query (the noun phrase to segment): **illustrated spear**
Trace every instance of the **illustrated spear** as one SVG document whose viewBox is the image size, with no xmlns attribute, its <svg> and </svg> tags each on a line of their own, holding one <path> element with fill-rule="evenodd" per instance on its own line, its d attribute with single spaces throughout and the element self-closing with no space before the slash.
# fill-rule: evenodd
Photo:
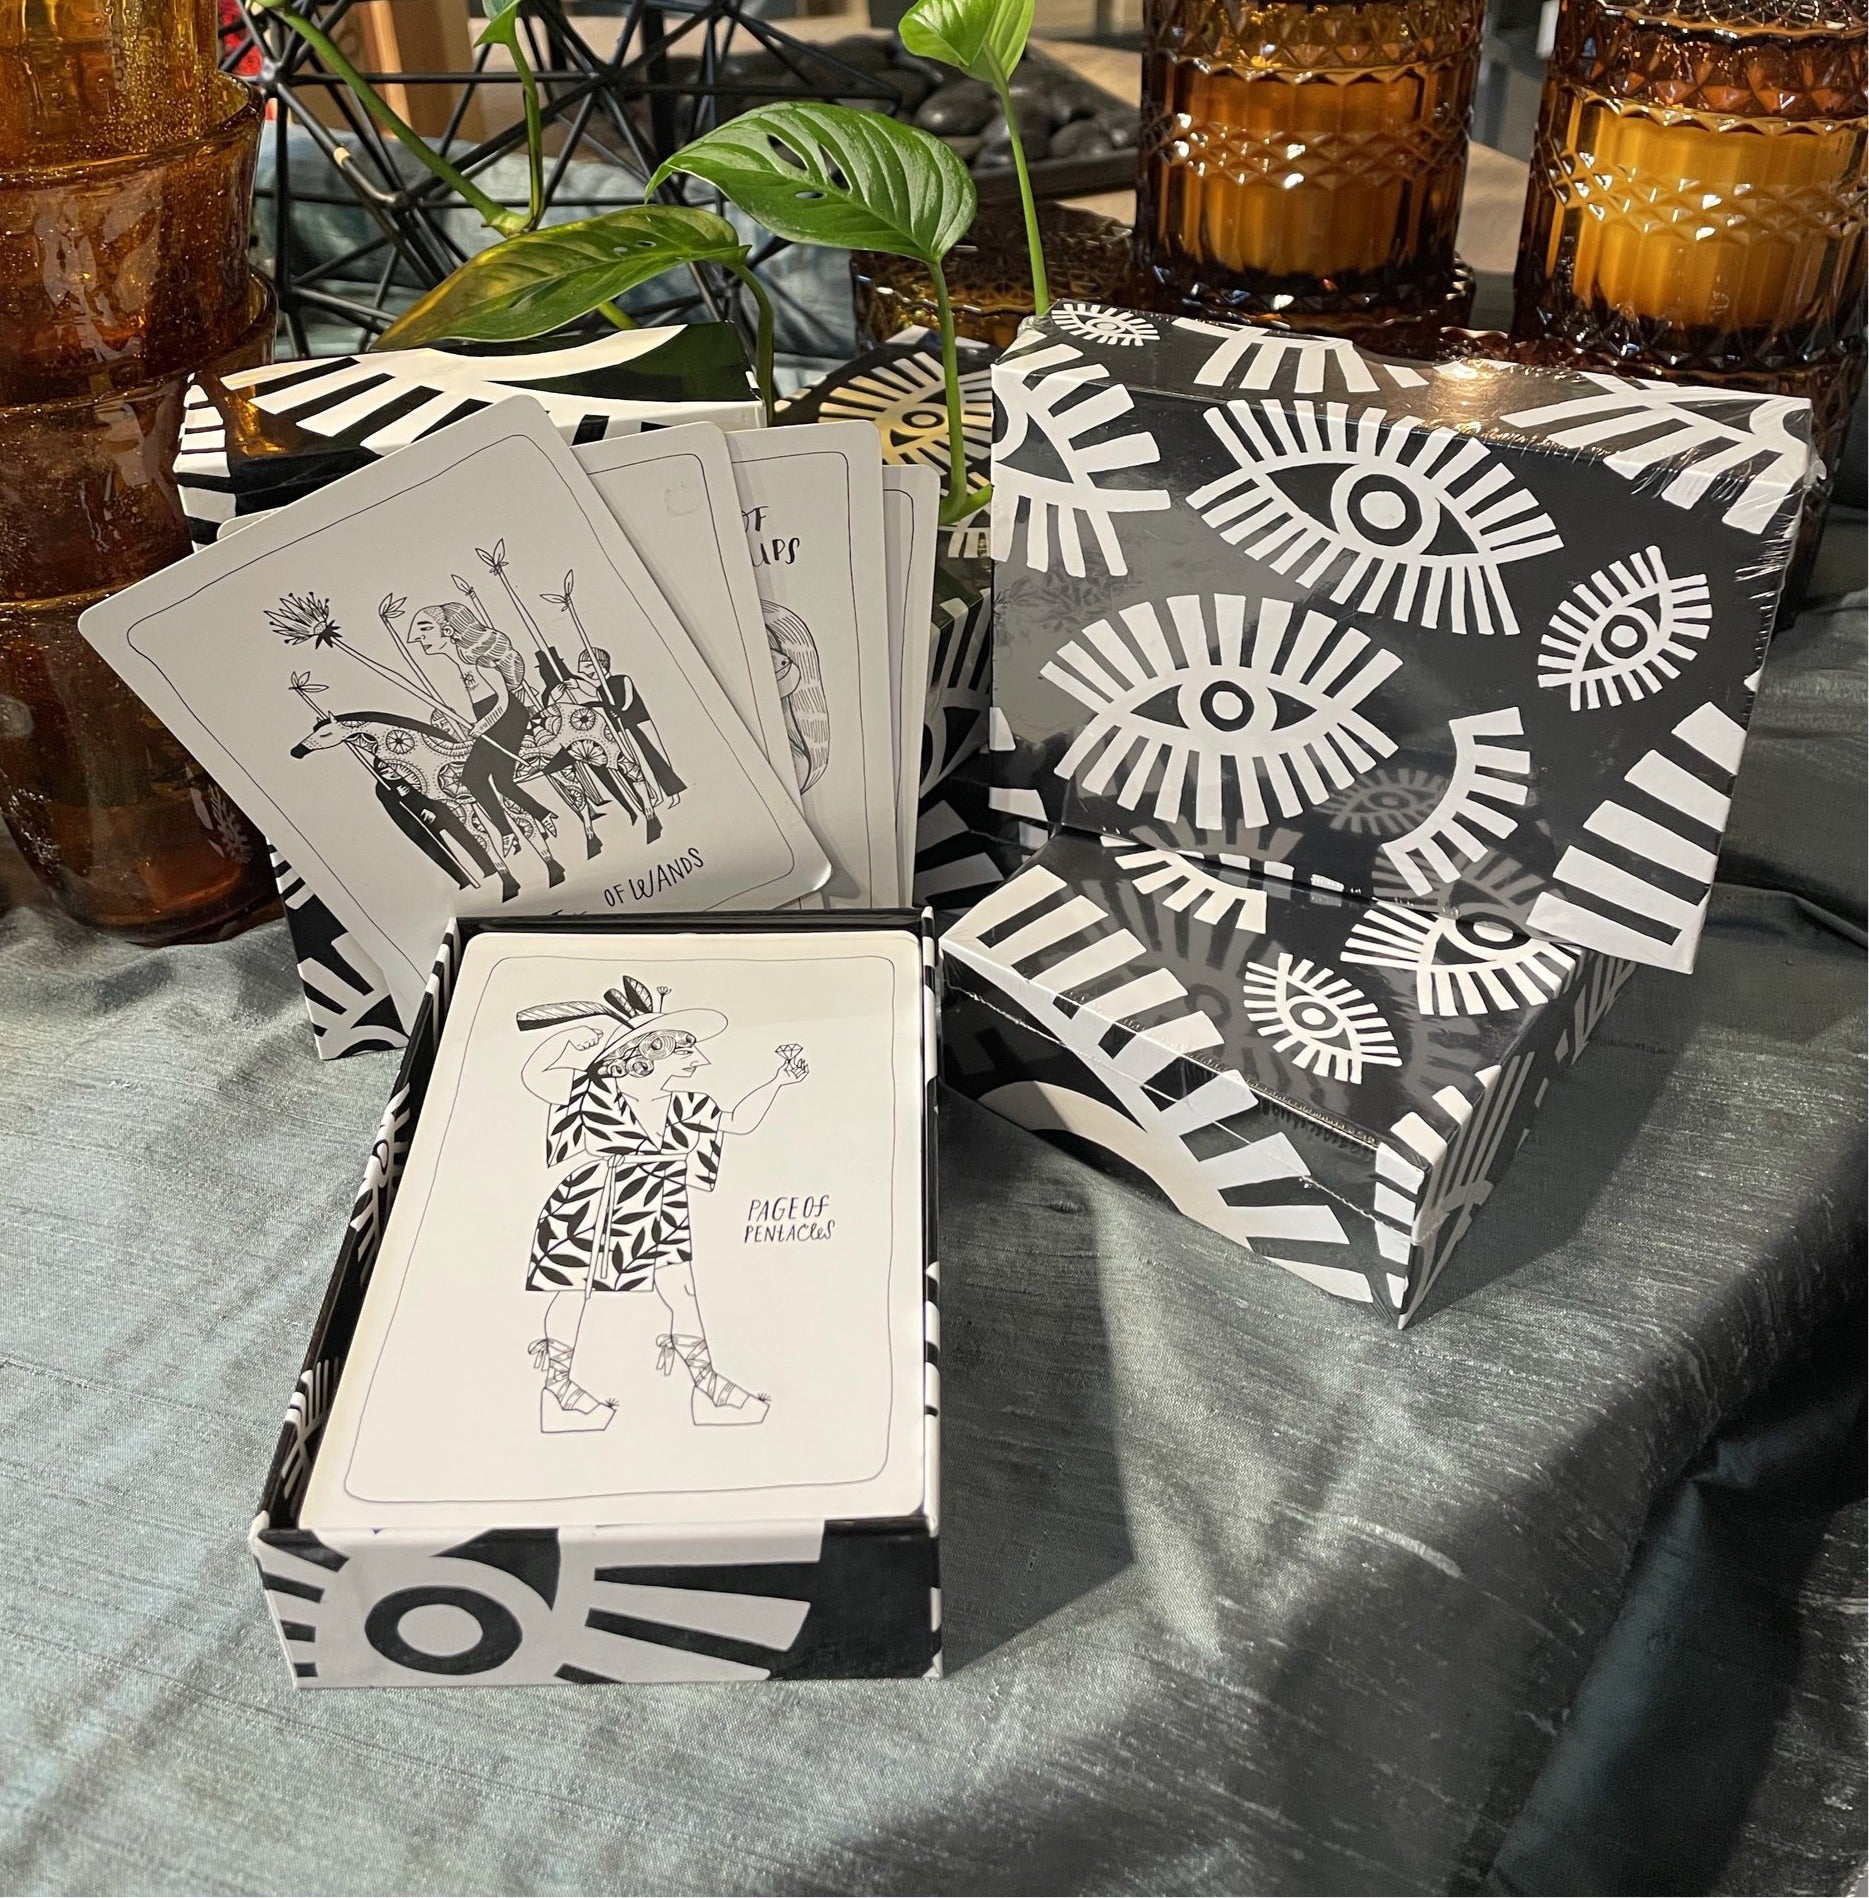
<svg viewBox="0 0 1869 1898">
<path fill-rule="evenodd" d="M 490 551 L 476 547 L 477 558 L 501 581 L 524 629 L 534 645 L 541 676 L 547 686 L 561 682 L 570 676 L 560 656 L 549 645 L 508 577 L 508 559 L 502 537 Z M 552 666 L 557 668 L 557 677 L 553 676 Z"/>
</svg>

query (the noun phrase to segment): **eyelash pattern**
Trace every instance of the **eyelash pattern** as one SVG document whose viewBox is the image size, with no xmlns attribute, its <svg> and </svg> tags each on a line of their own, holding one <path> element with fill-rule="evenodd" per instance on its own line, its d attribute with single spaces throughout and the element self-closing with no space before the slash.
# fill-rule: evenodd
<svg viewBox="0 0 1869 1898">
<path fill-rule="evenodd" d="M 1485 913 L 1440 914 L 1380 902 L 1369 909 L 1349 936 L 1343 956 L 1347 964 L 1414 972 L 1418 1009 L 1430 1017 L 1468 1016 L 1533 1007 L 1556 996 L 1578 967 L 1576 954 L 1527 934 L 1504 917 Z"/>
<path fill-rule="evenodd" d="M 1050 323 L 1070 334 L 1090 342 L 1129 347 L 1156 340 L 1160 334 L 1155 326 L 1136 312 L 1082 302 L 1060 302 L 1053 304 L 1047 316 Z"/>
<path fill-rule="evenodd" d="M 1163 908 L 1175 913 L 1190 912 L 1195 920 L 1213 926 L 1228 925 L 1245 934 L 1255 935 L 1264 932 L 1268 902 L 1265 891 L 1225 880 L 1175 851 L 1139 848 L 1127 839 L 1106 834 L 1102 839 L 1103 846 L 1115 853 L 1114 861 L 1133 880 L 1139 892 L 1158 899 Z"/>
<path fill-rule="evenodd" d="M 1365 1066 L 1401 1067 L 1401 1058 L 1388 1023 L 1355 985 L 1323 966 L 1281 950 L 1275 964 L 1248 963 L 1243 985 L 1245 1012 L 1257 1031 L 1299 1068 L 1354 1085 L 1361 1082 Z"/>
<path fill-rule="evenodd" d="M 1327 1262 L 1349 1239 L 1334 1211 L 1315 1192 L 1306 1163 L 1282 1133 L 1256 1134 L 1258 1096 L 1235 1067 L 1204 1070 L 1180 1056 L 1221 1046 L 1221 1034 L 1170 971 L 1152 963 L 1143 944 L 1104 909 L 1040 865 L 1023 869 L 955 925 L 943 939 L 943 952 L 990 982 L 1036 1021 L 1120 1104 L 1120 1112 L 1070 1088 L 1049 1089 L 1041 1106 L 1014 1101 L 1014 1088 L 989 1089 L 982 1097 L 1014 1119 L 1066 1127 L 1136 1165 L 1184 1212 L 1338 1296 L 1370 1302 L 1372 1292 L 1363 1273 Z M 1148 1028 L 1146 1041 L 1125 1025 L 1144 1009 L 1176 1011 Z M 1289 1256 L 1293 1246 L 1317 1247 L 1316 1255 Z"/>
<path fill-rule="evenodd" d="M 1206 411 L 1208 424 L 1238 468 L 1189 495 L 1189 505 L 1231 545 L 1246 544 L 1255 558 L 1310 588 L 1325 588 L 1338 604 L 1456 633 L 1516 634 L 1519 629 L 1499 567 L 1559 550 L 1563 544 L 1550 518 L 1498 457 L 1476 438 L 1368 409 L 1353 418 L 1344 404 L 1269 400 Z M 1334 470 L 1329 496 L 1306 506 L 1280 480 Z"/>
<path fill-rule="evenodd" d="M 1516 829 L 1527 797 L 1531 768 L 1530 751 L 1494 742 L 1499 738 L 1522 736 L 1522 719 L 1516 706 L 1450 720 L 1456 758 L 1445 793 L 1432 814 L 1407 833 L 1382 845 L 1382 853 L 1417 896 L 1426 896 L 1458 878 L 1464 865 L 1472 864 Z"/>
<path fill-rule="evenodd" d="M 1376 1231 L 1384 1258 L 1403 1263 L 1418 1249 L 1419 1255 L 1400 1315 L 1404 1323 L 1418 1311 L 1432 1284 L 1491 1193 L 1503 1143 L 1532 1065 L 1532 1055 L 1523 1053 L 1474 1077 L 1480 1092 L 1474 1100 L 1449 1085 L 1432 1096 L 1440 1128 L 1419 1112 L 1411 1112 L 1396 1122 L 1377 1151 Z"/>
<path fill-rule="evenodd" d="M 1077 577 L 1086 575 L 1083 529 L 1088 527 L 1108 574 L 1121 577 L 1129 572 L 1116 527 L 1118 516 L 1163 511 L 1171 504 L 1167 490 L 1105 487 L 1098 478 L 1157 464 L 1160 458 L 1156 440 L 1149 431 L 1107 432 L 1134 408 L 1129 389 L 1109 381 L 1109 370 L 1061 344 L 1007 351 L 997 364 L 993 387 L 1004 414 L 1004 428 L 994 445 L 994 478 L 990 509 L 992 554 L 996 561 L 1010 561 L 1021 521 L 1024 527 L 1023 563 L 1032 571 L 1050 571 L 1054 547 L 1065 572 Z M 1019 467 L 1015 459 L 1034 435 L 1042 440 L 1041 457 L 1062 464 L 1063 478 Z"/>
<path fill-rule="evenodd" d="M 1415 767 L 1387 765 L 1367 774 L 1325 805 L 1331 828 L 1360 836 L 1394 838 L 1427 820 L 1445 793 L 1446 781 L 1434 773 Z"/>
<path fill-rule="evenodd" d="M 1530 928 L 1604 953 L 1690 971 L 1708 905 L 1732 788 L 1745 743 L 1745 729 L 1715 705 L 1706 702 L 1678 723 L 1663 743 L 1644 754 L 1624 775 L 1624 800 L 1606 799 L 1593 810 L 1582 827 L 1599 841 L 1593 849 L 1574 844 L 1563 851 L 1549 884 L 1532 905 Z"/>
<path fill-rule="evenodd" d="M 1586 373 L 1582 378 L 1599 392 L 1503 416 L 1504 422 L 1560 446 L 1602 448 L 1622 441 L 1605 459 L 1627 482 L 1641 479 L 1656 462 L 1688 457 L 1691 464 L 1673 475 L 1661 491 L 1664 501 L 1691 510 L 1722 475 L 1750 469 L 1743 487 L 1723 512 L 1724 523 L 1759 535 L 1802 488 L 1811 450 L 1787 425 L 1803 408 L 1802 401 Z M 1725 420 L 1707 411 L 1722 407 L 1732 412 Z"/>
<path fill-rule="evenodd" d="M 823 398 L 819 412 L 822 421 L 861 420 L 871 422 L 883 436 L 885 461 L 930 467 L 945 476 L 950 462 L 945 387 L 939 362 L 932 355 L 918 352 L 882 362 L 836 387 Z M 993 409 L 990 370 L 984 367 L 960 375 L 964 445 L 969 464 L 983 464 L 991 448 Z"/>
<path fill-rule="evenodd" d="M 1249 636 L 1243 595 L 1212 595 L 1212 626 L 1200 595 L 1169 599 L 1167 625 L 1152 602 L 1130 607 L 1119 615 L 1127 640 L 1108 620 L 1092 623 L 1040 670 L 1042 676 L 1086 705 L 1093 714 L 1054 769 L 1090 795 L 1111 794 L 1124 809 L 1137 810 L 1152 793 L 1152 814 L 1165 823 L 1185 815 L 1202 832 L 1223 829 L 1227 790 L 1238 796 L 1244 829 L 1260 829 L 1269 819 L 1267 796 L 1281 817 L 1320 804 L 1396 747 L 1357 707 L 1402 663 L 1358 632 L 1314 611 L 1297 616 L 1287 601 L 1265 599 Z M 1282 699 L 1303 708 L 1297 720 L 1276 722 Z"/>
<path fill-rule="evenodd" d="M 1571 711 L 1632 703 L 1661 691 L 1697 653 L 1708 634 L 1712 612 L 1707 576 L 1672 577 L 1666 569 L 1658 546 L 1597 571 L 1575 587 L 1553 615 L 1537 654 L 1540 687 L 1568 689 Z"/>
<path fill-rule="evenodd" d="M 1335 338 L 1280 333 L 1251 327 L 1180 317 L 1173 319 L 1176 331 L 1217 338 L 1219 343 L 1193 378 L 1198 385 L 1264 391 L 1274 387 L 1283 372 L 1290 371 L 1291 393 L 1306 395 L 1322 393 L 1332 383 L 1350 395 L 1378 392 L 1377 372 L 1395 387 L 1424 387 L 1429 377 L 1406 364 L 1364 358 L 1349 342 Z"/>
<path fill-rule="evenodd" d="M 940 602 L 935 610 L 924 716 L 925 752 L 920 790 L 926 796 L 985 743 L 989 708 L 991 641 L 990 598 L 957 597 Z"/>
</svg>

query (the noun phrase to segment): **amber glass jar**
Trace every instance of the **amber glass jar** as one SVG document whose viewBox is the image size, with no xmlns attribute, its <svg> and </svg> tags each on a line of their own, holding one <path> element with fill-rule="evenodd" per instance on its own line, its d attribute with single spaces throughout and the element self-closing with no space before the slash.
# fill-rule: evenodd
<svg viewBox="0 0 1869 1898">
<path fill-rule="evenodd" d="M 1458 267 L 1454 250 L 1481 36 L 1481 0 L 1148 0 L 1136 236 L 1137 261 L 1150 302 L 1207 315 L 1274 318 L 1392 349 L 1430 341 L 1439 325 L 1465 322 L 1472 282 Z"/>
<path fill-rule="evenodd" d="M 1684 0 L 1660 4 L 1564 0 L 1543 97 L 1515 284 L 1514 339 L 1545 357 L 1703 384 L 1803 396 L 1813 400 L 1818 452 L 1833 470 L 1863 367 L 1865 183 L 1865 15 L 1864 0 Z M 1821 505 L 1806 512 L 1806 552 L 1814 541 Z"/>
<path fill-rule="evenodd" d="M 1016 204 L 982 207 L 968 236 L 950 251 L 945 266 L 957 335 L 1000 348 L 1010 345 L 1021 321 L 1033 313 L 1034 301 L 1024 223 Z M 1116 221 L 1051 202 L 1038 206 L 1048 282 L 1053 298 L 1104 302 L 1121 301 L 1130 264 L 1130 229 Z M 880 344 L 907 326 L 936 327 L 938 315 L 931 278 L 914 260 L 876 252 L 853 252 L 850 262 L 858 334 L 866 345 Z"/>
<path fill-rule="evenodd" d="M 251 187 L 261 116 L 255 99 L 215 70 L 214 7 L 191 0 L 75 0 L 0 10 L 0 815 L 47 889 L 78 919 L 150 943 L 226 931 L 270 902 L 263 845 L 223 793 L 81 639 L 76 621 L 91 604 L 190 551 L 173 465 L 186 380 L 195 369 L 269 357 L 273 304 L 246 264 Z"/>
</svg>

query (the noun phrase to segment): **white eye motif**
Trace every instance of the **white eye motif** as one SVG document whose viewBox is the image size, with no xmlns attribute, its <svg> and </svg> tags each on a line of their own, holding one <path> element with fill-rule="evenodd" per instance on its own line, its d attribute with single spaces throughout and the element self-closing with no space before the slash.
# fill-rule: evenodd
<svg viewBox="0 0 1869 1898">
<path fill-rule="evenodd" d="M 1474 863 L 1517 828 L 1528 793 L 1532 756 L 1527 750 L 1494 742 L 1501 737 L 1522 736 L 1522 719 L 1516 706 L 1450 720 L 1450 729 L 1455 745 L 1455 764 L 1440 804 L 1412 830 L 1381 845 L 1383 853 L 1416 895 L 1425 896 L 1457 879 L 1465 865 Z"/>
<path fill-rule="evenodd" d="M 1082 578 L 1087 573 L 1080 523 L 1090 527 L 1107 573 L 1121 577 L 1129 572 L 1115 525 L 1117 516 L 1166 510 L 1171 503 L 1166 490 L 1101 486 L 1098 478 L 1157 464 L 1160 456 L 1153 434 L 1139 430 L 1113 435 L 1108 429 L 1133 410 L 1129 389 L 1109 381 L 1109 371 L 1066 345 L 1014 347 L 999 358 L 994 385 L 1006 424 L 995 444 L 990 543 L 995 560 L 1009 562 L 1020 521 L 1024 523 L 1024 563 L 1031 571 L 1051 570 L 1054 516 L 1058 557 L 1066 573 Z"/>
<path fill-rule="evenodd" d="M 1201 387 L 1271 390 L 1284 377 L 1292 393 L 1303 395 L 1322 393 L 1332 384 L 1350 394 L 1372 393 L 1378 390 L 1377 369 L 1396 387 L 1422 387 L 1429 377 L 1408 365 L 1364 358 L 1350 342 L 1337 338 L 1287 333 L 1252 326 L 1176 317 L 1173 326 L 1182 333 L 1212 336 L 1218 343 L 1193 379 Z"/>
<path fill-rule="evenodd" d="M 1532 1007 L 1556 995 L 1577 968 L 1575 953 L 1529 935 L 1505 917 L 1487 912 L 1446 915 L 1379 902 L 1369 910 L 1351 933 L 1343 955 L 1347 964 L 1414 971 L 1418 1008 L 1427 1016 L 1467 1016 Z"/>
<path fill-rule="evenodd" d="M 939 360 L 921 351 L 881 362 L 826 393 L 818 412 L 824 422 L 856 420 L 870 421 L 882 436 L 884 461 L 928 466 L 945 475 L 950 458 L 944 383 Z M 989 369 L 965 371 L 960 377 L 964 441 L 969 463 L 984 464 L 990 450 L 994 414 Z"/>
<path fill-rule="evenodd" d="M 1138 346 L 1157 339 L 1159 333 L 1155 326 L 1136 312 L 1081 302 L 1061 302 L 1053 305 L 1048 314 L 1051 324 L 1085 341 L 1124 346 Z"/>
<path fill-rule="evenodd" d="M 1106 834 L 1102 840 L 1104 847 L 1116 853 L 1115 862 L 1133 880 L 1139 893 L 1153 897 L 1170 912 L 1190 912 L 1195 920 L 1213 926 L 1228 924 L 1246 934 L 1260 934 L 1265 927 L 1267 899 L 1264 890 L 1220 877 L 1194 859 L 1170 851 L 1139 848 L 1127 839 Z"/>
<path fill-rule="evenodd" d="M 1657 463 L 1671 464 L 1662 499 L 1682 509 L 1692 509 L 1719 479 L 1727 495 L 1743 471 L 1744 482 L 1721 516 L 1726 524 L 1761 534 L 1802 489 L 1810 459 L 1809 445 L 1789 425 L 1802 419 L 1800 400 L 1589 373 L 1577 379 L 1592 392 L 1503 417 L 1504 422 L 1557 445 L 1603 450 L 1608 466 L 1627 481 L 1642 480 Z"/>
<path fill-rule="evenodd" d="M 1355 783 L 1325 805 L 1331 829 L 1378 838 L 1394 838 L 1427 820 L 1445 793 L 1447 781 L 1433 773 L 1410 766 L 1383 766 Z"/>
<path fill-rule="evenodd" d="M 1302 1069 L 1352 1084 L 1361 1083 L 1365 1066 L 1402 1066 L 1394 1037 L 1383 1018 L 1354 985 L 1324 967 L 1281 951 L 1275 965 L 1248 963 L 1243 985 L 1245 1012 L 1258 1032 Z"/>
<path fill-rule="evenodd" d="M 1516 634 L 1519 628 L 1499 572 L 1500 566 L 1558 550 L 1563 544 L 1550 518 L 1493 452 L 1476 438 L 1368 409 L 1353 418 L 1341 403 L 1267 400 L 1208 410 L 1205 419 L 1239 467 L 1190 495 L 1189 504 L 1231 545 L 1245 544 L 1255 558 L 1354 609 L 1459 633 Z"/>
<path fill-rule="evenodd" d="M 1289 602 L 1265 599 L 1249 636 L 1243 595 L 1212 595 L 1212 626 L 1202 596 L 1182 595 L 1167 600 L 1168 624 L 1149 602 L 1123 610 L 1120 622 L 1095 621 L 1042 668 L 1041 675 L 1088 706 L 1092 716 L 1055 767 L 1089 796 L 1109 795 L 1130 811 L 1149 801 L 1154 817 L 1169 824 L 1184 816 L 1203 832 L 1220 832 L 1232 818 L 1249 831 L 1269 822 L 1268 802 L 1283 817 L 1320 804 L 1396 747 L 1357 707 L 1402 663 L 1358 632 L 1314 611 L 1297 618 Z"/>
<path fill-rule="evenodd" d="M 1671 577 L 1656 546 L 1595 572 L 1576 586 L 1555 613 L 1538 649 L 1539 685 L 1545 688 L 1568 688 L 1571 711 L 1637 701 L 1660 691 L 1698 652 L 1711 624 L 1711 606 L 1707 576 Z"/>
</svg>

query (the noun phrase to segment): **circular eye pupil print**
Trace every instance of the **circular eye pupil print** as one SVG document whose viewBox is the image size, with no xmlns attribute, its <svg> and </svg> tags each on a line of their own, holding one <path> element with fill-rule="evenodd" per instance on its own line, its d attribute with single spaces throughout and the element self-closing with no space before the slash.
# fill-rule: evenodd
<svg viewBox="0 0 1869 1898">
<path fill-rule="evenodd" d="M 1230 681 L 1218 681 L 1206 687 L 1200 696 L 1199 707 L 1202 718 L 1212 727 L 1225 733 L 1235 733 L 1253 723 L 1258 709 L 1255 695 L 1248 689 Z"/>
<path fill-rule="evenodd" d="M 1487 946 L 1500 947 L 1512 944 L 1519 936 L 1518 929 L 1502 919 L 1496 918 L 1477 918 L 1465 924 L 1465 933 L 1476 942 Z"/>
<path fill-rule="evenodd" d="M 1309 1031 L 1319 1033 L 1333 1030 L 1336 1024 L 1333 1012 L 1322 1004 L 1314 1002 L 1301 1002 L 1293 1008 L 1293 1017 L 1297 1024 Z"/>
<path fill-rule="evenodd" d="M 1384 552 L 1419 551 L 1433 534 L 1434 522 L 1427 503 L 1388 472 L 1352 467 L 1339 477 L 1331 499 L 1340 532 Z"/>
<path fill-rule="evenodd" d="M 920 431 L 940 429 L 945 426 L 945 411 L 927 407 L 918 407 L 905 412 L 904 421 L 910 428 Z"/>
<path fill-rule="evenodd" d="M 1603 644 L 1610 653 L 1619 657 L 1626 657 L 1642 650 L 1654 633 L 1653 625 L 1640 615 L 1626 615 L 1607 624 L 1602 635 Z"/>
</svg>

